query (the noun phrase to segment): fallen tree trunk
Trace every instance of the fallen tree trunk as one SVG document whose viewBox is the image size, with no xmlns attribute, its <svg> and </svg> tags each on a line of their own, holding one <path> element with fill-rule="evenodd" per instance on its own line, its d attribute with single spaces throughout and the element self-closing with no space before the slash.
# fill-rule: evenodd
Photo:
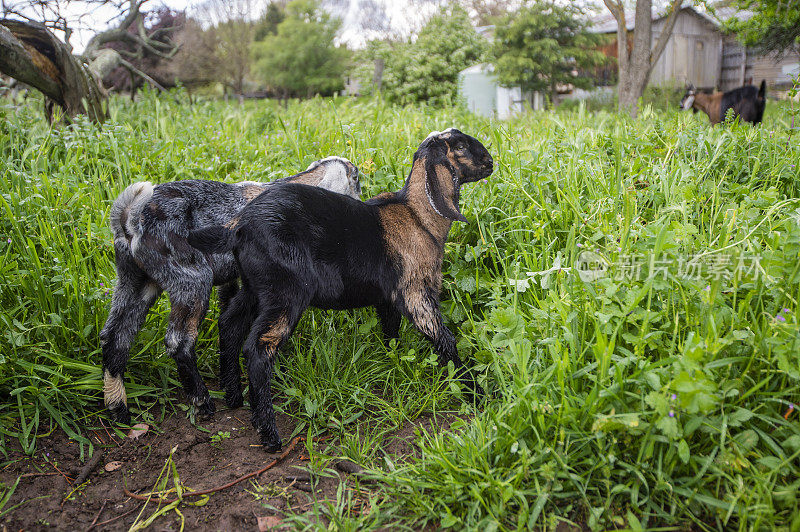
<svg viewBox="0 0 800 532">
<path fill-rule="evenodd" d="M 45 112 L 48 120 L 53 121 L 53 103 L 62 109 L 65 120 L 71 120 L 76 114 L 86 114 L 92 122 L 101 123 L 107 116 L 106 93 L 96 75 L 80 58 L 73 55 L 67 45 L 56 37 L 42 24 L 9 19 L 0 19 L 0 72 L 41 91 L 48 99 Z"/>
</svg>

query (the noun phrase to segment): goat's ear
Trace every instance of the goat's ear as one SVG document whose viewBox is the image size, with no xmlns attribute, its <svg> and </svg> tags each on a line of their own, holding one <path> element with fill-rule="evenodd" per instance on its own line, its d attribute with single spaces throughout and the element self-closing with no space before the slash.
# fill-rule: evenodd
<svg viewBox="0 0 800 532">
<path fill-rule="evenodd" d="M 448 161 L 443 157 L 438 157 L 429 153 L 424 159 L 425 179 L 425 190 L 429 203 L 438 214 L 450 220 L 466 222 L 468 221 L 458 209 L 458 203 L 460 191 L 451 167 Z"/>
</svg>

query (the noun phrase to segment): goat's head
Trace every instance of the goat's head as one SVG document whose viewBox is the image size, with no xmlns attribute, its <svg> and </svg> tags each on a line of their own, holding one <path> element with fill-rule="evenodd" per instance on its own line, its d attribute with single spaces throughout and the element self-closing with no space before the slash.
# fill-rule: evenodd
<svg viewBox="0 0 800 532">
<path fill-rule="evenodd" d="M 351 162 L 347 159 L 335 156 L 331 156 L 314 162 L 307 168 L 306 172 L 311 172 L 316 171 L 320 176 L 319 180 L 316 186 L 335 192 L 349 196 L 355 199 L 360 199 L 361 187 L 358 168 Z"/>
<path fill-rule="evenodd" d="M 691 84 L 687 87 L 686 92 L 681 100 L 680 104 L 680 108 L 685 111 L 691 109 L 693 105 L 695 98 L 696 94 L 696 90 L 693 84 Z"/>
<path fill-rule="evenodd" d="M 414 156 L 414 162 L 420 161 L 424 168 L 425 192 L 431 207 L 440 215 L 450 220 L 467 221 L 458 208 L 460 185 L 489 177 L 493 171 L 493 158 L 485 147 L 476 139 L 453 128 L 441 132 L 432 132 L 421 144 Z"/>
</svg>

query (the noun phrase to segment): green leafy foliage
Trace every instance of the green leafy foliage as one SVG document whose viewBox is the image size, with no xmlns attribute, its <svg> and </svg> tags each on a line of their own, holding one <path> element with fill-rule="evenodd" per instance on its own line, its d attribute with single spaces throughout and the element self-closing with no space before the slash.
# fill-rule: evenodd
<svg viewBox="0 0 800 532">
<path fill-rule="evenodd" d="M 771 0 L 737 0 L 734 4 L 740 9 L 749 11 L 752 15 L 747 17 L 733 16 L 724 23 L 728 30 L 736 34 L 742 43 L 756 48 L 763 52 L 775 52 L 782 54 L 792 51 L 800 53 L 800 3 L 793 1 Z"/>
<path fill-rule="evenodd" d="M 457 97 L 459 72 L 468 67 L 481 62 L 488 48 L 487 41 L 476 32 L 466 12 L 459 7 L 452 7 L 448 12 L 431 18 L 421 30 L 414 42 L 390 44 L 374 44 L 368 47 L 363 57 L 367 66 L 361 68 L 362 84 L 369 84 L 372 80 L 371 63 L 376 58 L 383 58 L 385 62 L 382 84 L 385 98 L 391 102 L 403 103 L 424 102 L 438 106 L 455 103 Z"/>
<path fill-rule="evenodd" d="M 783 151 L 797 152 L 796 143 L 790 142 L 788 112 L 771 106 L 767 114 L 775 121 L 763 128 L 733 125 L 728 129 L 699 126 L 697 117 L 655 113 L 647 107 L 635 123 L 604 113 L 539 114 L 512 121 L 494 143 L 505 177 L 470 197 L 481 210 L 476 223 L 464 228 L 449 254 L 449 298 L 462 308 L 459 345 L 487 369 L 486 387 L 497 398 L 480 414 L 452 433 L 423 435 L 421 458 L 381 475 L 399 508 L 412 508 L 420 523 L 459 528 L 531 529 L 552 527 L 563 518 L 585 523 L 594 529 L 686 526 L 686 518 L 713 529 L 754 529 L 788 523 L 795 514 L 800 462 L 793 446 L 800 434 L 796 421 L 784 420 L 800 384 L 793 369 L 800 343 L 796 301 L 800 290 L 797 257 L 800 250 L 800 170 L 781 161 Z M 681 257 L 730 253 L 757 252 L 765 269 L 736 278 L 723 275 L 690 279 L 677 273 Z M 608 275 L 587 282 L 577 274 L 575 259 L 587 248 L 607 260 Z M 647 257 L 641 276 L 622 276 L 626 255 Z M 459 281 L 467 272 L 479 280 L 471 293 L 460 289 Z M 490 246 L 476 262 L 471 246 L 484 241 Z M 647 269 L 663 263 L 672 265 L 671 274 Z"/>
<path fill-rule="evenodd" d="M 587 69 L 601 65 L 605 62 L 605 55 L 597 49 L 601 38 L 587 31 L 587 17 L 584 9 L 577 3 L 558 3 L 548 0 L 538 0 L 498 20 L 496 25 L 493 52 L 498 80 L 505 86 L 519 86 L 525 91 L 542 91 L 555 95 L 557 85 L 571 84 L 580 88 L 590 88 L 594 78 L 586 73 Z"/>
<path fill-rule="evenodd" d="M 291 96 L 303 96 L 310 97 L 316 94 L 329 95 L 343 87 L 343 78 L 349 55 L 348 49 L 334 45 L 334 39 L 341 24 L 340 20 L 333 18 L 327 13 L 313 0 L 295 0 L 286 6 L 286 18 L 277 24 L 277 33 L 273 35 L 267 33 L 266 37 L 253 45 L 255 62 L 254 72 L 268 87 L 285 98 Z"/>
<path fill-rule="evenodd" d="M 263 14 L 255 24 L 255 32 L 254 37 L 256 41 L 260 41 L 269 35 L 275 35 L 278 31 L 278 26 L 286 17 L 286 13 L 283 6 L 275 2 L 269 2 Z"/>
</svg>

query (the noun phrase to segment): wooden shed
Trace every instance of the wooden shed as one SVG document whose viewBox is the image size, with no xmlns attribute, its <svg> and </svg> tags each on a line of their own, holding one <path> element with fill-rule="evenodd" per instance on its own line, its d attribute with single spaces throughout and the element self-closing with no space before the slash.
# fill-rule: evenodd
<svg viewBox="0 0 800 532">
<path fill-rule="evenodd" d="M 766 79 L 769 88 L 780 89 L 789 88 L 792 83 L 791 76 L 800 74 L 800 56 L 796 53 L 788 53 L 780 57 L 773 54 L 765 55 L 759 54 L 745 47 L 733 37 L 726 35 L 723 44 L 722 66 L 719 86 L 720 90 L 726 91 L 747 84 L 759 84 L 762 79 Z"/>
<path fill-rule="evenodd" d="M 723 37 L 717 26 L 712 20 L 689 7 L 680 10 L 677 16 L 672 34 L 662 54 L 651 73 L 650 84 L 659 85 L 680 85 L 690 82 L 701 88 L 714 88 L 719 78 L 722 58 Z M 616 35 L 617 23 L 610 13 L 594 21 L 592 32 L 612 35 Z M 666 21 L 666 17 L 657 17 L 653 19 L 652 46 L 657 40 Z M 630 41 L 632 42 L 635 15 L 626 13 L 626 21 Z"/>
<path fill-rule="evenodd" d="M 758 84 L 764 78 L 770 88 L 780 88 L 790 84 L 792 74 L 796 75 L 800 69 L 800 56 L 796 53 L 789 53 L 780 58 L 761 55 L 741 45 L 734 36 L 724 35 L 721 31 L 717 20 L 704 13 L 685 6 L 678 14 L 672 34 L 650 77 L 650 85 L 680 85 L 691 82 L 699 88 L 727 90 L 747 84 Z M 592 32 L 608 34 L 616 34 L 617 21 L 609 14 L 596 20 Z M 654 45 L 666 21 L 666 17 L 654 17 L 652 41 Z M 737 12 L 728 8 L 716 10 L 722 19 L 726 19 L 732 16 L 749 16 L 746 12 Z M 626 22 L 631 40 L 634 24 L 634 13 L 626 14 Z"/>
<path fill-rule="evenodd" d="M 714 88 L 719 78 L 722 57 L 723 41 L 722 36 L 715 24 L 690 8 L 684 8 L 678 13 L 672 35 L 668 41 L 665 49 L 652 71 L 649 83 L 656 85 L 683 84 L 689 81 L 699 88 Z M 659 37 L 667 18 L 662 17 L 653 22 L 653 44 Z"/>
</svg>

